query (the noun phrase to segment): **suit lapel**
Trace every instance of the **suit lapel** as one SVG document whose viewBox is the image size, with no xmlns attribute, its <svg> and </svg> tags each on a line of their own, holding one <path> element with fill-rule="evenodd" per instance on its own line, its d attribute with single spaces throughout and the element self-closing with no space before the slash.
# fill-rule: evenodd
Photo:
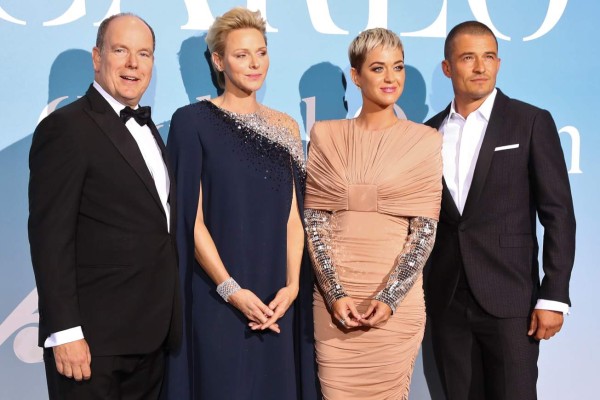
<svg viewBox="0 0 600 400">
<path fill-rule="evenodd" d="M 149 127 L 152 134 L 160 149 L 163 160 L 166 160 L 166 149 L 163 141 L 159 133 L 157 128 L 151 119 L 148 124 L 148 128 Z"/>
<path fill-rule="evenodd" d="M 460 218 L 460 214 L 448 188 L 444 177 L 442 177 L 442 182 L 443 186 L 442 191 L 442 197 L 441 206 L 444 211 L 452 218 L 458 221 Z M 434 128 L 439 130 L 440 126 L 448 115 L 450 111 L 450 105 L 448 105 L 446 109 L 435 116 L 429 121 L 425 123 Z"/>
<path fill-rule="evenodd" d="M 462 217 L 453 198 L 448 188 L 444 178 L 442 178 L 443 187 L 442 190 L 442 204 L 441 202 L 442 207 L 449 216 L 458 221 Z"/>
<path fill-rule="evenodd" d="M 164 210 L 153 179 L 140 150 L 134 138 L 118 116 L 102 96 L 92 85 L 86 94 L 90 101 L 91 110 L 85 110 L 98 125 L 101 130 L 106 134 L 124 158 L 137 174 L 140 178 L 164 215 Z M 164 157 L 162 139 L 158 142 Z M 156 129 L 153 123 L 151 125 L 151 131 Z"/>
<path fill-rule="evenodd" d="M 170 211 L 170 232 L 174 234 L 175 233 L 176 211 L 176 184 L 175 178 L 172 173 L 171 166 L 168 153 L 166 147 L 158 130 L 153 121 L 149 121 L 148 125 L 153 136 L 160 149 L 162 157 L 166 167 L 169 180 L 169 192 L 168 199 Z"/>
<path fill-rule="evenodd" d="M 476 207 L 487 177 L 494 153 L 502 132 L 505 110 L 508 98 L 499 90 L 498 90 L 492 111 L 477 160 L 471 185 L 468 193 L 463 212 L 463 219 L 467 219 Z"/>
</svg>

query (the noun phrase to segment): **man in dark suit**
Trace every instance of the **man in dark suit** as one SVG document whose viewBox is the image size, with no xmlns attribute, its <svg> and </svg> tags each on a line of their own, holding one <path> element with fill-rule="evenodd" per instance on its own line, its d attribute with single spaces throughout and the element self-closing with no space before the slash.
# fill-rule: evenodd
<svg viewBox="0 0 600 400">
<path fill-rule="evenodd" d="M 32 259 L 39 296 L 39 345 L 43 347 L 50 399 L 152 399 L 158 397 L 163 376 L 165 347 L 177 345 L 181 331 L 173 218 L 175 204 L 173 180 L 168 171 L 163 143 L 150 117 L 149 107 L 137 107 L 151 79 L 155 41 L 153 31 L 145 21 L 131 14 L 120 14 L 107 19 L 100 25 L 93 57 L 95 80 L 82 98 L 48 116 L 36 127 L 30 152 L 29 233 Z"/>
<path fill-rule="evenodd" d="M 455 96 L 448 108 L 426 123 L 440 130 L 443 136 L 444 179 L 441 212 L 436 241 L 426 272 L 425 292 L 436 361 L 448 400 L 485 399 L 527 400 L 536 398 L 537 364 L 540 340 L 550 338 L 561 329 L 564 314 L 569 310 L 569 282 L 574 260 L 575 242 L 575 220 L 567 171 L 556 127 L 550 114 L 546 111 L 508 97 L 494 86 L 500 65 L 497 41 L 491 30 L 480 22 L 470 21 L 458 25 L 450 31 L 445 43 L 445 59 L 442 64 L 443 73 L 451 79 Z M 538 265 L 538 241 L 536 235 L 536 216 L 544 227 L 543 250 L 544 277 L 540 284 Z"/>
</svg>

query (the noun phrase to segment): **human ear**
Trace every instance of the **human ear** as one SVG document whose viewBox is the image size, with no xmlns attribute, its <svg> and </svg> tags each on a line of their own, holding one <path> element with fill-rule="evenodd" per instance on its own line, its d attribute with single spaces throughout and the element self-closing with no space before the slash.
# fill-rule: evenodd
<svg viewBox="0 0 600 400">
<path fill-rule="evenodd" d="M 221 56 L 216 52 L 212 52 L 214 53 L 211 53 L 211 59 L 213 63 L 213 64 L 217 70 L 217 71 L 222 72 L 224 68 L 223 68 Z"/>
</svg>

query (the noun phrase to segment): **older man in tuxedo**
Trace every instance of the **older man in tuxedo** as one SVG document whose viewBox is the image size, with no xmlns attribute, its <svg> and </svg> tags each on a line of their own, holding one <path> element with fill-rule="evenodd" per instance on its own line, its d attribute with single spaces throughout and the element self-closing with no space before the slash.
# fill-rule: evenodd
<svg viewBox="0 0 600 400">
<path fill-rule="evenodd" d="M 452 28 L 445 42 L 445 59 L 442 64 L 443 73 L 451 79 L 455 97 L 447 108 L 426 123 L 439 129 L 443 136 L 443 185 L 442 206 L 436 241 L 426 273 L 425 291 L 427 308 L 430 317 L 435 359 L 448 400 L 485 399 L 527 400 L 536 398 L 537 364 L 540 340 L 549 339 L 561 329 L 564 314 L 569 310 L 569 282 L 574 260 L 575 244 L 575 221 L 568 176 L 556 127 L 549 112 L 510 98 L 496 88 L 496 77 L 500 67 L 497 39 L 488 27 L 476 21 L 469 21 Z M 538 267 L 538 239 L 536 235 L 536 216 L 544 227 L 543 250 L 544 279 L 540 282 Z"/>
<path fill-rule="evenodd" d="M 82 98 L 52 113 L 39 124 L 34 134 L 30 155 L 29 215 L 29 234 L 32 259 L 39 296 L 39 345 L 43 347 L 50 399 L 152 399 L 158 397 L 163 376 L 165 347 L 177 345 L 181 331 L 174 228 L 175 192 L 165 157 L 164 145 L 150 117 L 150 107 L 139 107 L 139 102 L 151 79 L 153 65 L 155 41 L 153 30 L 145 21 L 132 14 L 118 14 L 107 19 L 100 25 L 93 57 L 95 80 Z"/>
</svg>

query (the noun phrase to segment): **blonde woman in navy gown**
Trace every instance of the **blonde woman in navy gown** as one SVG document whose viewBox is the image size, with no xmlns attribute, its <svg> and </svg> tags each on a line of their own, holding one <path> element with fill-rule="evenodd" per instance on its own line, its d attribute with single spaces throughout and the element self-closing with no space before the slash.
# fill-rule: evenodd
<svg viewBox="0 0 600 400">
<path fill-rule="evenodd" d="M 176 111 L 172 119 L 168 145 L 178 184 L 178 242 L 184 299 L 185 335 L 183 348 L 171 357 L 165 391 L 168 399 L 305 399 L 316 398 L 311 331 L 304 323 L 312 324 L 311 314 L 301 315 L 300 310 L 310 310 L 310 302 L 304 307 L 295 301 L 301 292 L 301 280 L 307 279 L 307 293 L 311 288 L 309 267 L 301 274 L 304 240 L 301 216 L 303 187 L 305 178 L 304 156 L 297 123 L 287 115 L 259 104 L 255 97 L 266 76 L 269 65 L 264 21 L 259 12 L 252 12 L 244 8 L 235 8 L 217 18 L 209 30 L 206 39 L 219 84 L 224 90 L 222 96 L 183 107 Z"/>
</svg>

